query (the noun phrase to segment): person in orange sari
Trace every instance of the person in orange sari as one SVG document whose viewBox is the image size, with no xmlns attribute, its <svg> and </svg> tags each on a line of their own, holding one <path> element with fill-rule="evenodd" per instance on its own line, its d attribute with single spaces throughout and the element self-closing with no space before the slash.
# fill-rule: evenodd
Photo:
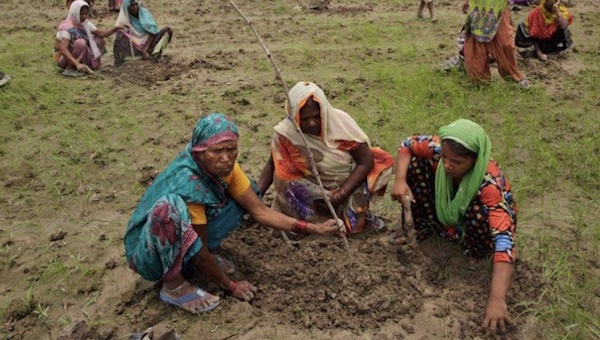
<svg viewBox="0 0 600 340">
<path fill-rule="evenodd" d="M 464 49 L 464 55 L 467 74 L 474 83 L 488 83 L 491 79 L 490 56 L 496 61 L 499 73 L 504 79 L 516 81 L 524 88 L 529 87 L 528 81 L 522 73 L 517 69 L 516 52 L 513 36 L 513 27 L 511 22 L 509 4 L 509 0 L 466 0 L 463 6 L 463 11 L 467 16 L 465 26 L 467 34 Z"/>
<path fill-rule="evenodd" d="M 289 92 L 290 103 L 286 105 L 288 117 L 276 125 L 271 147 L 271 156 L 264 167 L 258 183 L 259 190 L 264 194 L 273 182 L 275 186 L 273 208 L 289 216 L 301 218 L 314 223 L 332 218 L 323 196 L 323 192 L 317 181 L 309 160 L 308 152 L 312 152 L 320 178 L 337 215 L 344 223 L 347 234 L 360 233 L 364 228 L 382 230 L 386 224 L 370 211 L 370 204 L 375 197 L 383 195 L 392 172 L 393 158 L 388 152 L 372 146 L 368 137 L 348 113 L 332 107 L 321 88 L 310 82 L 299 82 Z M 291 119 L 295 120 L 307 140 L 309 150 L 307 150 L 300 133 Z"/>
<path fill-rule="evenodd" d="M 542 0 L 537 8 L 532 10 L 523 21 L 519 24 L 515 38 L 515 45 L 525 48 L 534 46 L 536 54 L 539 60 L 546 61 L 548 53 L 564 51 L 572 45 L 571 33 L 568 27 L 573 21 L 573 16 L 559 0 Z"/>
</svg>

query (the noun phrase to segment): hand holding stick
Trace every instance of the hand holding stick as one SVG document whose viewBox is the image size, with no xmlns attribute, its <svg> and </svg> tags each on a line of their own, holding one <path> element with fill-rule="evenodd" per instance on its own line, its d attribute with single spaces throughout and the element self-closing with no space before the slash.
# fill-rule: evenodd
<svg viewBox="0 0 600 340">
<path fill-rule="evenodd" d="M 317 169 L 315 163 L 313 155 L 308 146 L 308 142 L 297 122 L 288 114 L 287 118 L 292 121 L 297 132 L 298 132 L 302 139 L 307 151 L 310 164 L 314 175 L 322 191 L 323 197 L 328 208 L 331 214 L 338 222 L 340 233 L 344 241 L 346 250 L 350 253 L 348 242 L 345 233 L 345 226 L 338 217 L 331 203 L 326 190 L 323 185 Z M 265 52 L 275 71 L 278 79 L 279 79 L 284 90 L 287 101 L 291 106 L 291 101 L 289 95 L 289 91 L 273 58 L 270 52 L 266 46 L 252 23 L 244 14 L 232 0 L 229 0 L 230 3 L 248 24 L 250 26 L 262 47 Z"/>
</svg>

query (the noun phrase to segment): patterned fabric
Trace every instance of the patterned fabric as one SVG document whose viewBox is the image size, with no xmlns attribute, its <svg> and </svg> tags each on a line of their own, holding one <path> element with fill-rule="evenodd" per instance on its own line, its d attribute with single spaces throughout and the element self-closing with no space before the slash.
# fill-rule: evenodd
<svg viewBox="0 0 600 340">
<path fill-rule="evenodd" d="M 149 41 L 147 41 L 150 34 L 156 35 L 160 32 L 150 12 L 146 8 L 142 6 L 141 1 L 135 1 L 138 5 L 138 17 L 136 18 L 127 11 L 131 4 L 131 0 L 124 0 L 120 8 L 120 11 L 116 21 L 115 26 L 125 26 L 130 28 L 132 37 L 131 38 L 134 44 L 138 46 L 143 46 Z"/>
<path fill-rule="evenodd" d="M 532 10 L 525 19 L 521 22 L 520 27 L 522 27 L 524 36 L 544 40 L 550 39 L 559 29 L 558 21 L 558 17 L 555 12 L 546 10 L 543 0 L 538 7 Z M 569 13 L 566 7 L 562 4 L 558 6 L 562 17 L 568 20 L 570 26 L 573 21 L 573 15 Z"/>
<path fill-rule="evenodd" d="M 300 110 L 310 97 L 321 105 L 321 136 L 305 135 L 309 148 L 312 153 L 324 187 L 331 192 L 337 190 L 348 178 L 357 165 L 349 151 L 364 143 L 370 146 L 369 139 L 352 117 L 345 112 L 332 107 L 319 87 L 309 82 L 300 82 L 290 92 L 291 103 L 287 105 L 289 116 L 275 127 L 276 132 L 272 140 L 272 156 L 275 167 L 274 180 L 276 191 L 274 199 L 273 208 L 287 215 L 316 223 L 323 222 L 332 217 L 320 215 L 315 209 L 314 204 L 315 200 L 322 199 L 322 191 L 313 174 L 306 148 L 291 119 L 299 123 Z M 371 148 L 375 164 L 364 183 L 355 190 L 344 203 L 338 207 L 337 214 L 345 222 L 347 233 L 359 233 L 365 225 L 365 218 L 373 195 L 383 194 L 392 171 L 393 159 L 387 152 L 379 148 Z"/>
<path fill-rule="evenodd" d="M 469 4 L 470 8 L 470 11 L 467 15 L 467 19 L 466 26 L 469 32 L 477 41 L 486 43 L 492 40 L 497 33 L 503 13 L 508 7 L 508 0 L 470 0 Z"/>
<path fill-rule="evenodd" d="M 187 206 L 181 197 L 175 194 L 169 194 L 160 198 L 150 210 L 147 221 L 142 228 L 135 247 L 127 252 L 131 254 L 128 258 L 130 268 L 149 281 L 170 280 L 187 270 L 188 274 L 195 264 L 191 260 L 200 250 L 204 244 L 192 227 Z M 209 249 L 216 249 L 227 235 L 239 226 L 246 211 L 233 200 L 229 200 L 216 217 L 207 223 L 207 240 Z"/>
<path fill-rule="evenodd" d="M 190 219 L 187 203 L 196 203 L 204 205 L 209 223 L 207 229 L 210 243 L 226 235 L 216 227 L 225 224 L 228 230 L 237 226 L 243 214 L 239 213 L 230 216 L 223 211 L 241 209 L 227 196 L 227 185 L 220 179 L 207 172 L 201 163 L 197 162 L 192 153 L 193 147 L 219 136 L 237 136 L 237 127 L 229 118 L 222 114 L 211 114 L 200 119 L 193 132 L 192 140 L 176 158 L 154 181 L 142 197 L 128 224 L 124 242 L 127 258 L 131 268 L 149 280 L 168 279 L 179 273 L 183 262 L 195 254 L 189 249 L 200 250 L 202 243 L 190 226 Z"/>
<path fill-rule="evenodd" d="M 501 169 L 493 159 L 489 160 L 486 173 L 475 195 L 471 201 L 463 216 L 461 224 L 455 227 L 445 226 L 438 220 L 436 212 L 435 187 L 435 175 L 441 156 L 441 144 L 438 136 L 412 136 L 405 140 L 399 150 L 400 153 L 412 156 L 407 173 L 407 183 L 411 189 L 416 203 L 412 205 L 414 224 L 419 239 L 422 240 L 437 233 L 446 238 L 461 243 L 466 253 L 474 257 L 484 257 L 492 251 L 494 252 L 493 262 L 514 262 L 515 255 L 514 242 L 517 220 L 517 206 L 513 198 L 509 181 L 505 178 Z"/>
<path fill-rule="evenodd" d="M 127 57 L 141 56 L 145 46 L 140 46 L 130 41 L 131 34 L 127 32 L 116 32 L 113 47 L 113 51 L 115 58 L 115 65 L 119 65 L 123 63 Z M 150 44 L 148 51 L 150 51 L 151 58 L 154 60 L 158 59 L 166 48 L 171 39 L 173 33 L 171 27 L 165 27 L 159 31 Z M 133 55 L 131 54 L 133 49 Z"/>
<path fill-rule="evenodd" d="M 490 55 L 496 60 L 499 74 L 506 79 L 511 79 L 517 82 L 521 81 L 526 78 L 522 74 L 518 69 L 515 53 L 516 54 L 513 35 L 513 28 L 510 18 L 510 12 L 507 8 L 501 17 L 500 24 L 497 33 L 491 41 L 487 43 L 483 43 L 479 41 L 472 35 L 468 35 L 463 51 L 465 59 L 467 73 L 472 81 L 477 83 L 482 82 L 489 82 L 491 79 L 491 73 L 489 59 Z"/>
<path fill-rule="evenodd" d="M 67 31 L 72 28 L 83 29 L 87 37 L 86 41 L 91 49 L 94 59 L 100 58 L 102 54 L 95 41 L 93 35 L 91 31 L 91 23 L 87 20 L 83 22 L 80 21 L 80 12 L 83 7 L 88 7 L 89 10 L 89 6 L 86 1 L 80 0 L 76 0 L 70 5 L 67 18 L 59 24 L 58 31 Z M 72 36 L 71 39 L 71 44 L 77 39 Z"/>
<path fill-rule="evenodd" d="M 488 162 L 490 158 L 492 145 L 488 136 L 481 126 L 467 119 L 459 119 L 446 126 L 439 128 L 439 137 L 443 143 L 444 140 L 451 140 L 458 143 L 468 150 L 477 153 L 477 158 L 475 164 L 468 172 L 464 174 L 458 188 L 454 188 L 453 178 L 447 174 L 443 166 L 437 168 L 436 177 L 436 211 L 441 222 L 447 225 L 456 225 L 466 210 L 468 205 L 478 188 L 485 174 Z"/>
</svg>

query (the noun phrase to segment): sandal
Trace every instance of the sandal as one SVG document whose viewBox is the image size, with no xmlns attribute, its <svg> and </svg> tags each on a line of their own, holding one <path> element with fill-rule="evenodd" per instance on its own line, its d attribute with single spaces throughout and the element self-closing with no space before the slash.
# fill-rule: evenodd
<svg viewBox="0 0 600 340">
<path fill-rule="evenodd" d="M 69 77 L 81 77 L 85 75 L 85 74 L 76 70 L 72 69 L 65 69 L 62 73 L 62 75 Z"/>
<path fill-rule="evenodd" d="M 230 275 L 235 273 L 236 269 L 234 263 L 231 261 L 222 257 L 223 256 L 217 255 L 215 253 L 214 257 L 216 262 L 218 266 L 225 274 Z"/>
<path fill-rule="evenodd" d="M 200 288 L 197 287 L 196 291 L 192 293 L 176 298 L 173 298 L 169 296 L 164 292 L 164 288 L 160 290 L 160 299 L 164 302 L 181 308 L 186 310 L 183 305 L 191 301 L 199 299 L 206 299 L 206 292 Z M 198 309 L 190 312 L 195 313 L 202 313 L 209 312 L 215 309 L 220 303 L 220 301 L 217 301 L 212 304 L 202 309 Z"/>
</svg>

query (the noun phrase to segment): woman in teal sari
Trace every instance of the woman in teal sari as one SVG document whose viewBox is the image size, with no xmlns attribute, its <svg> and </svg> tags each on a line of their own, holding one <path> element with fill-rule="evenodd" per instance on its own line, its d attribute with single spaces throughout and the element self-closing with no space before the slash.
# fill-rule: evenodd
<svg viewBox="0 0 600 340">
<path fill-rule="evenodd" d="M 225 292 L 245 301 L 252 300 L 258 289 L 247 281 L 235 282 L 228 277 L 235 269 L 231 262 L 213 254 L 211 250 L 216 249 L 230 232 L 239 226 L 244 214 L 249 213 L 259 224 L 286 231 L 294 231 L 301 234 L 324 234 L 335 233 L 338 229 L 333 219 L 321 224 L 314 224 L 292 218 L 268 208 L 256 194 L 255 184 L 250 181 L 236 162 L 238 133 L 235 124 L 223 114 L 211 114 L 200 119 L 193 132 L 192 140 L 170 165 L 154 181 L 142 197 L 128 224 L 125 239 L 125 249 L 130 268 L 149 281 L 162 281 L 160 297 L 164 302 L 180 307 L 192 313 L 208 312 L 218 306 L 220 298 L 188 283 L 193 276 L 199 275 L 221 287 Z"/>
<path fill-rule="evenodd" d="M 132 57 L 140 56 L 145 60 L 159 60 L 163 52 L 167 47 L 170 42 L 173 35 L 172 29 L 169 26 L 159 29 L 151 14 L 146 8 L 141 5 L 141 0 L 124 0 L 120 8 L 120 11 L 116 21 L 115 26 L 120 27 L 125 27 L 129 28 L 116 34 L 113 49 L 115 60 L 115 65 L 121 65 L 127 56 Z"/>
</svg>

